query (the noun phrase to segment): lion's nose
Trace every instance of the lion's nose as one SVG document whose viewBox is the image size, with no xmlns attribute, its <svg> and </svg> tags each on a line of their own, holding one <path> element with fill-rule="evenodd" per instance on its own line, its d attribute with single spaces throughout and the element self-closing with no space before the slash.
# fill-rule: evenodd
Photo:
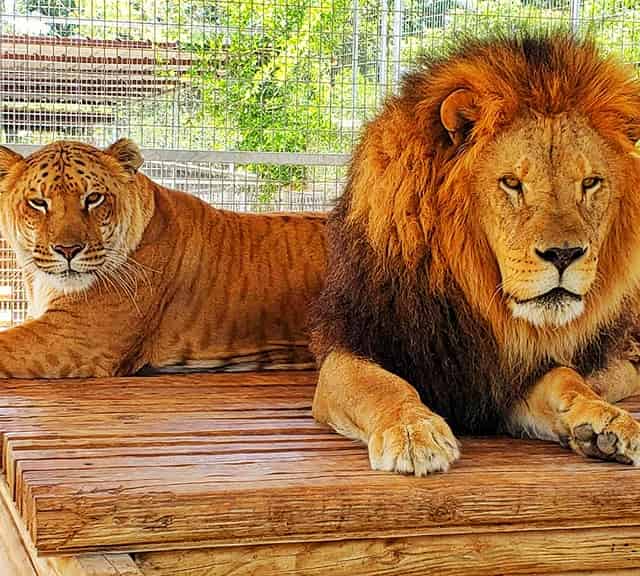
<svg viewBox="0 0 640 576">
<path fill-rule="evenodd" d="M 65 245 L 60 244 L 56 245 L 52 245 L 52 250 L 61 255 L 70 262 L 71 260 L 85 248 L 85 244 L 81 244 Z"/>
<path fill-rule="evenodd" d="M 555 266 L 561 275 L 572 263 L 573 263 L 582 257 L 587 251 L 585 247 L 573 246 L 575 247 L 553 247 L 542 250 L 536 249 L 536 254 L 543 260 L 549 262 Z"/>
</svg>

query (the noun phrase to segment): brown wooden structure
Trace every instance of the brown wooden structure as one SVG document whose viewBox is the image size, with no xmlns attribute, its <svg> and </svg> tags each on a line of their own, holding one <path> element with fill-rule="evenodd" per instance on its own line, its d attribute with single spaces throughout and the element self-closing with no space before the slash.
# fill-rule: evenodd
<svg viewBox="0 0 640 576">
<path fill-rule="evenodd" d="M 112 104 L 117 101 L 156 96 L 176 87 L 184 74 L 191 68 L 193 61 L 191 54 L 175 43 L 155 43 L 142 41 L 108 40 L 38 36 L 18 36 L 0 35 L 0 86 L 3 102 L 63 102 L 97 104 Z"/>
<path fill-rule="evenodd" d="M 119 107 L 147 98 L 153 99 L 176 90 L 193 64 L 192 55 L 177 44 L 42 36 L 0 35 L 0 125 L 10 141 L 14 140 L 12 134 L 49 132 L 78 137 L 91 137 L 93 126 L 107 127 L 114 122 Z"/>
<path fill-rule="evenodd" d="M 68 381 L 0 381 L 0 433 L 3 476 L 0 524 L 0 574 L 23 576 L 211 576 L 221 574 L 397 575 L 598 574 L 640 574 L 640 469 L 585 460 L 553 444 L 503 438 L 462 438 L 463 458 L 449 473 L 419 478 L 370 471 L 365 446 L 336 435 L 313 421 L 309 413 L 315 380 L 314 373 L 278 373 L 175 376 Z M 639 399 L 626 403 L 638 414 Z"/>
</svg>

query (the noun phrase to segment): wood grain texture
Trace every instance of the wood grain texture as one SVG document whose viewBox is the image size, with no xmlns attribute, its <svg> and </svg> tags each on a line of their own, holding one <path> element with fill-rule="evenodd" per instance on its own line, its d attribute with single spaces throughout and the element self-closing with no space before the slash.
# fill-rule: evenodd
<svg viewBox="0 0 640 576">
<path fill-rule="evenodd" d="M 129 554 L 95 554 L 93 555 L 87 555 L 64 557 L 52 557 L 48 560 L 54 568 L 57 576 L 144 576 Z"/>
<path fill-rule="evenodd" d="M 10 509 L 4 501 L 0 499 L 0 574 L 8 576 L 40 576 L 37 571 L 25 547 L 18 528 L 11 514 Z"/>
<path fill-rule="evenodd" d="M 4 481 L 0 479 L 0 575 L 5 576 L 143 576 L 139 569 L 129 554 L 98 554 L 82 556 L 58 557 L 39 557 L 20 519 L 17 514 L 9 496 L 9 491 Z"/>
<path fill-rule="evenodd" d="M 341 437 L 311 420 L 310 407 L 316 377 L 313 373 L 272 373 L 174 376 L 55 382 L 7 381 L 0 383 L 0 432 L 4 472 L 16 506 L 41 554 L 198 548 L 221 546 L 483 533 L 558 528 L 640 527 L 639 470 L 616 464 L 587 461 L 552 444 L 496 437 L 462 439 L 463 457 L 448 474 L 417 478 L 370 471 L 365 446 Z M 640 412 L 640 399 L 627 405 Z"/>
<path fill-rule="evenodd" d="M 232 547 L 199 551 L 142 553 L 134 556 L 145 576 L 225 576 L 230 575 L 293 576 L 421 576 L 428 574 L 443 576 L 465 576 L 553 574 L 580 566 L 584 571 L 640 568 L 640 528 L 617 528 L 613 529 L 592 529 L 580 531 L 552 530 L 512 533 L 493 533 L 334 542 L 274 545 L 269 547 Z"/>
<path fill-rule="evenodd" d="M 574 569 L 569 572 L 552 572 L 547 576 L 635 576 L 638 572 L 638 568 L 631 568 L 628 570 L 581 570 L 577 572 Z M 535 574 L 529 574 L 526 576 L 539 576 Z"/>
</svg>

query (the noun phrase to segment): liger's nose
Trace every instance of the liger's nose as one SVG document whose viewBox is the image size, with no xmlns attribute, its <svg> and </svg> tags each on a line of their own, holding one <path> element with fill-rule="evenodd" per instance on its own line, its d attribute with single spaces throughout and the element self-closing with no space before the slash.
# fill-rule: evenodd
<svg viewBox="0 0 640 576">
<path fill-rule="evenodd" d="M 52 245 L 51 247 L 53 251 L 63 256 L 69 262 L 85 248 L 85 244 L 81 244 L 65 245 L 60 244 L 56 245 Z"/>
</svg>

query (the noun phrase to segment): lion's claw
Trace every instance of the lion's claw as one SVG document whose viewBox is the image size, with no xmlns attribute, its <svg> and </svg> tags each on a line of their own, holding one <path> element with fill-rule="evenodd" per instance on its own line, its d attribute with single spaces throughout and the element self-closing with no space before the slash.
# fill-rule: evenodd
<svg viewBox="0 0 640 576">
<path fill-rule="evenodd" d="M 575 451 L 589 457 L 620 462 L 625 464 L 640 465 L 640 424 L 627 412 L 617 407 L 600 400 L 586 399 L 577 402 L 576 406 L 569 410 L 565 416 L 566 425 L 569 430 L 568 444 Z"/>
<path fill-rule="evenodd" d="M 377 470 L 392 471 L 419 476 L 424 476 L 434 472 L 447 471 L 452 463 L 459 458 L 460 454 L 457 440 L 444 420 L 439 416 L 425 409 L 408 417 L 402 418 L 400 422 L 374 432 L 369 439 L 369 455 L 372 468 Z"/>
</svg>

